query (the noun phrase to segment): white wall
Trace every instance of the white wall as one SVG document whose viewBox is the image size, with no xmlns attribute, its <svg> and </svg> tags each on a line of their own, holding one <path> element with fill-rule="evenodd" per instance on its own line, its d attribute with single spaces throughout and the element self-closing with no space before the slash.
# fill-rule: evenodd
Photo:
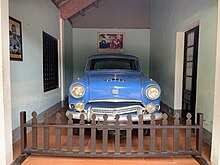
<svg viewBox="0 0 220 165">
<path fill-rule="evenodd" d="M 11 61 L 11 71 L 12 105 L 12 109 L 13 129 L 19 126 L 19 112 L 25 110 L 28 116 L 27 120 L 29 120 L 31 116 L 30 115 L 33 110 L 39 113 L 52 106 L 61 100 L 61 93 L 60 88 L 44 93 L 43 90 L 43 62 L 42 31 L 44 31 L 49 34 L 58 39 L 59 39 L 60 35 L 59 24 L 59 12 L 53 3 L 49 0 L 9 0 L 10 17 L 11 16 L 21 21 L 22 25 L 23 49 L 23 62 Z"/>
<path fill-rule="evenodd" d="M 197 89 L 196 112 L 200 112 L 204 113 L 205 121 L 204 126 L 207 130 L 212 131 L 212 125 L 214 102 L 214 91 L 215 69 L 216 43 L 217 12 L 217 0 L 184 0 L 180 1 L 174 0 L 151 0 L 151 40 L 150 73 L 161 85 L 162 91 L 162 101 L 173 108 L 174 106 L 175 59 L 176 51 L 176 33 L 181 31 L 193 23 L 199 21 L 200 23 L 199 47 L 198 58 L 198 66 Z"/>
<path fill-rule="evenodd" d="M 220 98 L 219 92 L 220 94 L 220 69 L 219 71 L 220 65 L 220 3 L 218 3 L 218 19 L 217 38 L 217 48 L 216 59 L 216 63 L 215 84 L 214 102 L 213 123 L 213 131 L 212 142 L 211 157 L 211 161 L 213 165 L 220 165 L 220 140 L 219 142 L 220 137 L 220 133 L 219 129 L 220 123 L 220 106 L 219 102 Z"/>
<path fill-rule="evenodd" d="M 87 57 L 93 54 L 97 54 L 97 42 L 98 38 L 97 36 L 98 32 L 124 32 L 125 34 L 125 53 L 130 54 L 136 55 L 139 58 L 142 69 L 146 76 L 150 75 L 149 74 L 149 66 L 150 34 L 150 30 L 148 29 L 87 29 L 73 28 L 73 62 L 74 78 L 76 78 L 81 75 L 82 75 L 85 67 Z"/>
<path fill-rule="evenodd" d="M 9 25 L 8 16 L 9 18 L 8 11 L 8 2 L 9 1 L 5 0 L 4 1 L 0 1 L 0 140 L 0 146 L 1 150 L 0 159 L 0 164 L 3 165 L 7 165 L 11 163 L 13 159 L 12 144 L 12 128 L 11 109 L 11 97 L 10 74 L 10 70 L 9 51 L 8 47 L 9 43 L 9 36 L 8 38 Z"/>
</svg>

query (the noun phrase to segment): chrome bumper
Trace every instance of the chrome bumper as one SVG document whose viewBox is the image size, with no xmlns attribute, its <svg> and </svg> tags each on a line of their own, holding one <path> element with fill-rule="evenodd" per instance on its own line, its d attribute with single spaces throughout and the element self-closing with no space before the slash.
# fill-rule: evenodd
<svg viewBox="0 0 220 165">
<path fill-rule="evenodd" d="M 67 116 L 72 113 L 73 119 L 80 119 L 80 115 L 83 114 L 84 114 L 84 120 L 88 120 L 86 121 L 90 122 L 93 114 L 89 111 L 87 112 L 89 113 L 83 113 L 85 112 L 79 113 L 81 112 L 72 112 L 68 110 L 66 113 L 66 117 Z M 151 119 L 151 114 L 143 114 L 143 121 L 150 121 Z M 96 119 L 94 120 L 98 121 L 102 121 L 104 120 L 103 118 L 103 114 L 94 114 L 96 115 Z M 115 115 L 112 115 L 108 114 L 107 122 L 108 121 L 113 122 L 117 119 L 115 119 Z M 155 116 L 155 120 L 161 120 L 162 118 L 162 113 L 158 113 L 154 114 Z M 127 116 L 123 115 L 124 116 L 120 116 L 119 120 L 120 122 L 124 122 L 127 121 Z M 135 122 L 139 121 L 138 115 L 132 115 L 132 121 Z"/>
</svg>

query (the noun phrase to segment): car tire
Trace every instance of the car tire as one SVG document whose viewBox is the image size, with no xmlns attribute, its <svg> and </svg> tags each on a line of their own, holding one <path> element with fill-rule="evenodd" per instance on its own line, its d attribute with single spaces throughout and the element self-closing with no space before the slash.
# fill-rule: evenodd
<svg viewBox="0 0 220 165">
<path fill-rule="evenodd" d="M 145 129 L 144 132 L 144 136 L 150 136 L 150 129 Z"/>
<path fill-rule="evenodd" d="M 143 131 L 144 136 L 150 136 L 150 129 L 144 129 L 144 133 Z M 150 123 L 150 121 L 145 121 L 144 124 L 149 125 Z"/>
<path fill-rule="evenodd" d="M 79 135 L 79 128 L 73 128 L 73 134 L 75 135 Z"/>
<path fill-rule="evenodd" d="M 79 128 L 73 128 L 73 134 L 75 135 L 79 135 Z M 75 119 L 73 119 L 73 124 L 79 124 L 79 120 Z"/>
</svg>

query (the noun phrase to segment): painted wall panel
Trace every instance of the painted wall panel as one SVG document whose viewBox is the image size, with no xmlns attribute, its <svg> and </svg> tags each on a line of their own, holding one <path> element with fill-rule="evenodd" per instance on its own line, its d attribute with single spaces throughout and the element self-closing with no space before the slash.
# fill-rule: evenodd
<svg viewBox="0 0 220 165">
<path fill-rule="evenodd" d="M 200 25 L 199 45 L 198 62 L 197 90 L 196 111 L 204 113 L 205 117 L 205 128 L 210 131 L 212 130 L 213 106 L 214 89 L 215 71 L 216 42 L 217 12 L 217 0 L 185 0 L 181 1 L 171 0 L 151 0 L 151 30 L 150 71 L 150 75 L 154 78 L 161 84 L 162 92 L 162 101 L 172 107 L 174 107 L 174 89 L 175 71 L 176 33 L 181 31 L 195 22 L 199 21 Z"/>
<path fill-rule="evenodd" d="M 125 53 L 130 54 L 136 55 L 139 59 L 142 67 L 142 69 L 147 77 L 149 74 L 149 52 L 150 42 L 149 44 L 150 38 L 150 30 L 148 29 L 87 29 L 73 28 L 73 64 L 74 78 L 76 78 L 81 75 L 82 75 L 85 67 L 87 57 L 93 54 L 97 54 L 97 42 L 98 38 L 97 36 L 98 32 L 124 32 L 125 34 Z"/>
<path fill-rule="evenodd" d="M 61 100 L 61 94 L 60 88 L 44 93 L 43 90 L 43 54 L 42 35 L 42 31 L 44 31 L 56 38 L 59 39 L 59 11 L 50 0 L 10 0 L 9 3 L 10 12 L 10 16 L 11 16 L 21 21 L 22 25 L 23 49 L 23 61 L 21 62 L 11 61 L 11 76 L 12 98 L 12 109 L 13 129 L 19 126 L 19 112 L 26 110 L 28 116 L 27 120 L 29 120 L 31 116 L 31 112 L 35 111 L 39 113 L 52 106 Z"/>
<path fill-rule="evenodd" d="M 73 79 L 73 41 L 72 32 L 72 28 L 71 24 L 67 21 L 65 21 L 64 24 L 64 48 L 65 64 L 65 93 L 67 97 L 68 95 L 68 90 L 71 83 Z"/>
<path fill-rule="evenodd" d="M 73 27 L 76 28 L 131 28 L 129 29 L 141 28 L 145 29 L 150 27 L 150 22 L 149 15 L 150 11 L 149 4 L 150 0 L 104 0 L 99 3 L 97 9 L 94 5 L 85 11 L 85 13 L 83 16 L 79 14 L 76 16 L 72 17 L 71 21 L 73 22 Z"/>
</svg>

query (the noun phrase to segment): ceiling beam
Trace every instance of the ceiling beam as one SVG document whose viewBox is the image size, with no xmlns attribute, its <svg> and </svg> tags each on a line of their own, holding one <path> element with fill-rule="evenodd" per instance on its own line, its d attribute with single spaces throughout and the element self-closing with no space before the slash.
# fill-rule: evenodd
<svg viewBox="0 0 220 165">
<path fill-rule="evenodd" d="M 59 8 L 63 5 L 69 2 L 71 0 L 64 0 L 58 4 L 58 8 Z"/>
<path fill-rule="evenodd" d="M 63 1 L 64 0 L 51 0 L 57 5 Z"/>
<path fill-rule="evenodd" d="M 67 19 L 81 11 L 85 8 L 87 7 L 96 1 L 97 0 L 70 0 L 64 4 L 59 8 L 61 12 L 61 16 L 63 19 Z"/>
</svg>

